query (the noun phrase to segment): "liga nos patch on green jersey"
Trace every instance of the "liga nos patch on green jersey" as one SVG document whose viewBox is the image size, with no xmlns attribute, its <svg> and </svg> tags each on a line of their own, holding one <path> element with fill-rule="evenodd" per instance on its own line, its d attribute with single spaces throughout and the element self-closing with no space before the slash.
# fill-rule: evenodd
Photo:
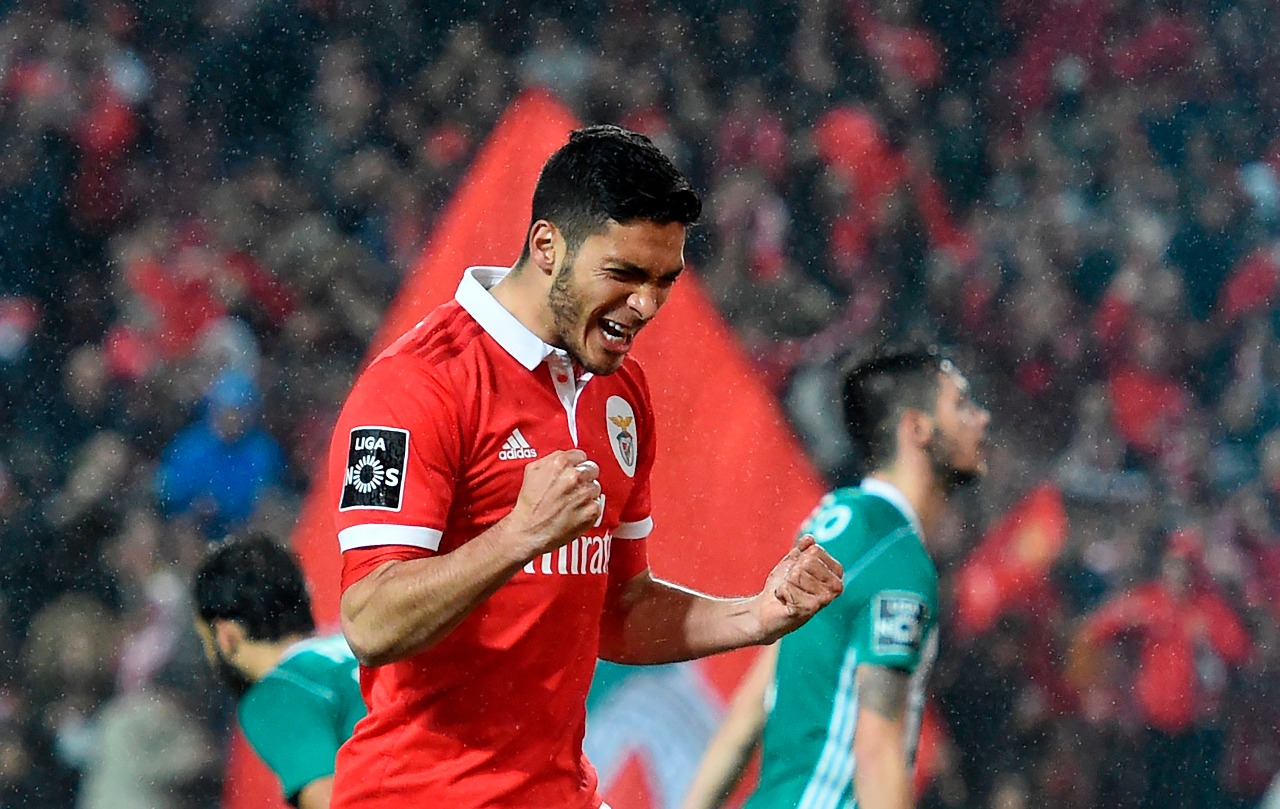
<svg viewBox="0 0 1280 809">
<path fill-rule="evenodd" d="M 872 620 L 871 625 L 872 634 L 871 643 L 872 651 L 878 655 L 917 655 L 924 640 L 924 630 L 928 617 L 928 607 L 920 596 L 907 592 L 884 592 L 873 597 L 871 607 Z"/>
</svg>

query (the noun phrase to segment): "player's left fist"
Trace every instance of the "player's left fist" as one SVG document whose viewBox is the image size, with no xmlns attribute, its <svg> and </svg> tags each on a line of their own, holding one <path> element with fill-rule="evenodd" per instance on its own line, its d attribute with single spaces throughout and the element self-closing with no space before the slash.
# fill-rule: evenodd
<svg viewBox="0 0 1280 809">
<path fill-rule="evenodd" d="M 771 571 L 762 592 L 757 597 L 760 626 L 764 642 L 771 642 L 802 625 L 820 609 L 833 601 L 843 590 L 843 568 L 811 535 L 805 534 Z"/>
</svg>

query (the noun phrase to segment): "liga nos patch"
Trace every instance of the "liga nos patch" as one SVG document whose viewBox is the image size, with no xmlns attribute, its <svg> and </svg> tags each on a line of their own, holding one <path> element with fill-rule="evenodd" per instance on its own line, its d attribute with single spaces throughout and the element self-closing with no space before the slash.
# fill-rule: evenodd
<svg viewBox="0 0 1280 809">
<path fill-rule="evenodd" d="M 923 630 L 927 617 L 927 609 L 925 603 L 915 595 L 908 593 L 880 593 L 872 601 L 872 629 L 873 651 L 877 654 L 889 654 L 912 655 L 919 650 L 923 637 Z"/>
<path fill-rule="evenodd" d="M 400 511 L 409 439 L 408 430 L 396 428 L 368 426 L 353 428 L 351 432 L 347 465 L 339 510 L 368 509 Z"/>
</svg>

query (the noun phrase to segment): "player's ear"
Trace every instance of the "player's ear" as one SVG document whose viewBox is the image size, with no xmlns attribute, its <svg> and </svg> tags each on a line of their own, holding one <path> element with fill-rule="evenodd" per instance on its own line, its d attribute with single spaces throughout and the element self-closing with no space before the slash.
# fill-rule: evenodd
<svg viewBox="0 0 1280 809">
<path fill-rule="evenodd" d="M 931 440 L 934 428 L 933 418 L 928 414 L 916 409 L 909 409 L 904 412 L 900 428 L 900 434 L 911 446 L 923 447 Z"/>
<path fill-rule="evenodd" d="M 563 249 L 564 241 L 555 225 L 546 220 L 537 220 L 531 227 L 529 237 L 529 246 L 530 262 L 543 273 L 549 276 L 554 275 L 557 269 L 557 261 Z"/>
<path fill-rule="evenodd" d="M 212 626 L 214 642 L 224 657 L 233 658 L 238 652 L 240 647 L 248 638 L 247 634 L 243 628 L 238 622 L 230 620 L 215 620 Z"/>
</svg>

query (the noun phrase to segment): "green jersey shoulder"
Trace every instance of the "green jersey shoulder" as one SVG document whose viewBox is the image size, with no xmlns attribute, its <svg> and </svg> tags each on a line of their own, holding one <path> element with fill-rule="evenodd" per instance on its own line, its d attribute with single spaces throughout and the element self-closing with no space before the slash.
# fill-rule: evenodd
<svg viewBox="0 0 1280 809">
<path fill-rule="evenodd" d="M 780 641 L 773 694 L 763 734 L 763 758 L 760 783 L 748 806 L 752 809 L 803 806 L 855 807 L 852 789 L 854 769 L 853 745 L 859 701 L 856 672 L 859 665 L 879 665 L 911 673 L 912 690 L 907 723 L 907 749 L 913 752 L 923 706 L 924 682 L 936 650 L 938 600 L 936 567 L 923 547 L 918 520 L 906 499 L 895 487 L 870 479 L 860 487 L 835 490 L 824 497 L 799 530 L 811 534 L 844 567 L 844 592 L 803 626 Z"/>
<path fill-rule="evenodd" d="M 358 664 L 344 638 L 340 635 L 308 639 L 288 648 L 276 667 L 247 691 L 237 709 L 238 720 L 250 745 L 280 779 L 285 796 L 293 803 L 301 790 L 313 781 L 333 775 L 337 749 L 351 734 L 356 723 L 366 712 L 358 681 Z"/>
<path fill-rule="evenodd" d="M 829 622 L 839 622 L 845 625 L 848 643 L 859 648 L 859 661 L 912 671 L 918 665 L 930 631 L 936 626 L 938 603 L 936 567 L 923 546 L 919 526 L 909 504 L 896 488 L 878 481 L 867 481 L 861 487 L 837 490 L 825 496 L 800 529 L 811 534 L 844 566 L 844 591 L 834 604 Z"/>
</svg>

